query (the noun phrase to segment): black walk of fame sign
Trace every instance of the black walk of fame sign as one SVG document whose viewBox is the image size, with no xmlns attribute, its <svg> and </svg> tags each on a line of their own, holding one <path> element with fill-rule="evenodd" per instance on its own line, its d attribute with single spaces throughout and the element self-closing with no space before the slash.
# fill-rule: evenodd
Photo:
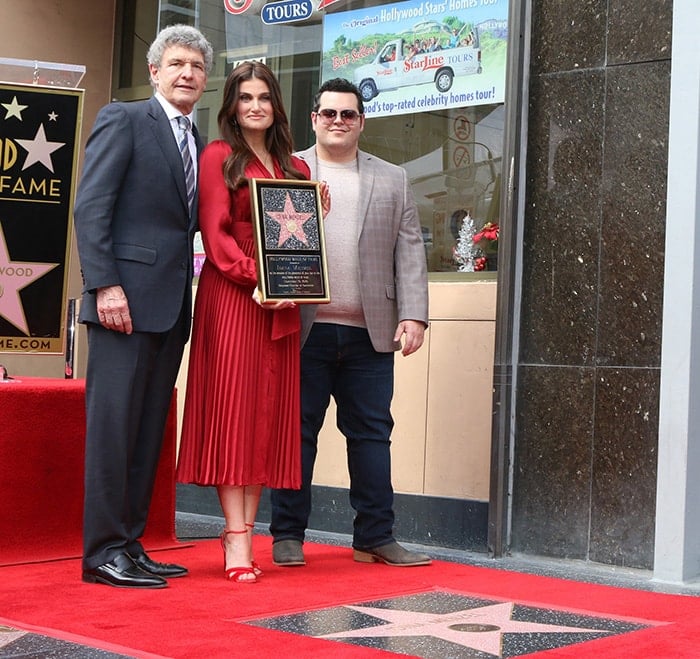
<svg viewBox="0 0 700 659">
<path fill-rule="evenodd" d="M 63 352 L 74 189 L 78 157 L 83 90 L 0 83 L 0 352 L 13 352 L 59 354 Z"/>
</svg>

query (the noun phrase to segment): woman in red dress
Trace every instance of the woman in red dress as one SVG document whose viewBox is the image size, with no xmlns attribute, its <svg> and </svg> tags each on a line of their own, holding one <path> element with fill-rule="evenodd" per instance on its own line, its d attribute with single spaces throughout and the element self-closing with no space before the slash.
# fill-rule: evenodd
<svg viewBox="0 0 700 659">
<path fill-rule="evenodd" d="M 217 118 L 222 139 L 210 143 L 201 156 L 199 168 L 199 222 L 206 254 L 196 297 L 184 414 L 177 475 L 180 482 L 216 487 L 226 524 L 221 537 L 226 576 L 238 583 L 254 583 L 262 573 L 252 555 L 252 533 L 262 488 L 299 488 L 301 484 L 299 374 L 300 340 L 299 309 L 289 300 L 259 303 L 248 178 L 309 179 L 307 164 L 292 156 L 292 139 L 278 81 L 266 64 L 246 61 L 231 72 L 225 84 L 223 104 Z M 330 205 L 327 188 L 321 188 L 324 209 Z"/>
</svg>

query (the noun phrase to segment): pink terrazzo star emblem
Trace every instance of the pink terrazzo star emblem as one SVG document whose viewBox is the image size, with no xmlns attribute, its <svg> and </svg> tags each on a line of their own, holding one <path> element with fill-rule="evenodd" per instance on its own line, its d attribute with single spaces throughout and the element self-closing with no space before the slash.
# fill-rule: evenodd
<svg viewBox="0 0 700 659">
<path fill-rule="evenodd" d="M 416 636 L 430 636 L 497 656 L 502 656 L 502 634 L 507 633 L 574 633 L 609 632 L 601 630 L 562 626 L 511 620 L 513 602 L 489 605 L 442 614 L 428 613 L 371 607 L 349 606 L 343 607 L 389 622 L 381 625 L 319 636 L 328 639 Z"/>
<path fill-rule="evenodd" d="M 59 264 L 14 261 L 10 259 L 4 234 L 0 226 L 0 316 L 6 319 L 25 334 L 29 336 L 29 330 L 19 292 L 57 266 Z"/>
<path fill-rule="evenodd" d="M 312 217 L 314 213 L 306 213 L 298 212 L 294 207 L 290 194 L 287 193 L 285 201 L 284 210 L 276 212 L 267 211 L 267 213 L 280 227 L 280 232 L 278 242 L 278 247 L 281 247 L 287 240 L 293 236 L 306 246 L 308 244 L 308 240 L 303 228 L 304 223 Z"/>
</svg>

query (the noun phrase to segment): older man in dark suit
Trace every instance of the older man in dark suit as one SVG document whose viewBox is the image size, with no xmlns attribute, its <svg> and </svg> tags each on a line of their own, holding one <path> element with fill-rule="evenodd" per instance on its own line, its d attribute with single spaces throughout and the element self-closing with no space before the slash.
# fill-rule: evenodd
<svg viewBox="0 0 700 659">
<path fill-rule="evenodd" d="M 87 427 L 86 431 L 83 581 L 121 587 L 159 588 L 167 586 L 166 578 L 187 575 L 186 567 L 152 561 L 139 541 L 144 531 L 171 398 L 191 320 L 192 243 L 196 225 L 196 158 L 203 145 L 191 122 L 193 109 L 204 91 L 213 59 L 212 47 L 199 30 L 181 24 L 161 30 L 148 51 L 148 67 L 155 95 L 145 102 L 109 104 L 100 111 L 87 144 L 83 172 L 73 213 L 84 286 L 79 320 L 87 324 L 88 346 L 86 393 Z"/>
<path fill-rule="evenodd" d="M 402 567 L 430 564 L 429 556 L 404 549 L 393 537 L 393 492 L 391 480 L 390 445 L 393 422 L 390 410 L 394 379 L 394 351 L 409 355 L 421 347 L 428 322 L 428 290 L 425 255 L 417 210 L 405 170 L 357 149 L 365 119 L 362 98 L 355 85 L 339 77 L 323 83 L 315 98 L 312 119 L 317 144 L 299 154 L 309 165 L 312 178 L 327 181 L 334 204 L 324 222 L 332 303 L 302 308 L 302 490 L 273 490 L 272 507 L 273 562 L 284 567 L 305 564 L 302 545 L 311 507 L 311 484 L 318 437 L 332 394 L 337 406 L 337 426 L 346 437 L 350 486 L 350 502 L 355 511 L 353 543 L 355 561 L 379 562 Z"/>
</svg>

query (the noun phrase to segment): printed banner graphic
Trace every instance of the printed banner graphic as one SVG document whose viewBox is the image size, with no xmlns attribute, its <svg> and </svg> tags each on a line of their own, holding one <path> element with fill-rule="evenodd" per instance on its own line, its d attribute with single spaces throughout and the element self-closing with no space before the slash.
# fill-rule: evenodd
<svg viewBox="0 0 700 659">
<path fill-rule="evenodd" d="M 328 13 L 324 16 L 322 80 L 343 77 L 351 80 L 361 89 L 367 117 L 374 117 L 479 105 L 503 103 L 505 96 L 506 51 L 508 27 L 508 0 L 412 0 L 405 2 L 343 12 Z"/>
<path fill-rule="evenodd" d="M 64 344 L 64 325 L 72 216 L 73 189 L 82 112 L 82 90 L 57 89 L 0 83 L 0 352 L 62 353 Z"/>
</svg>

